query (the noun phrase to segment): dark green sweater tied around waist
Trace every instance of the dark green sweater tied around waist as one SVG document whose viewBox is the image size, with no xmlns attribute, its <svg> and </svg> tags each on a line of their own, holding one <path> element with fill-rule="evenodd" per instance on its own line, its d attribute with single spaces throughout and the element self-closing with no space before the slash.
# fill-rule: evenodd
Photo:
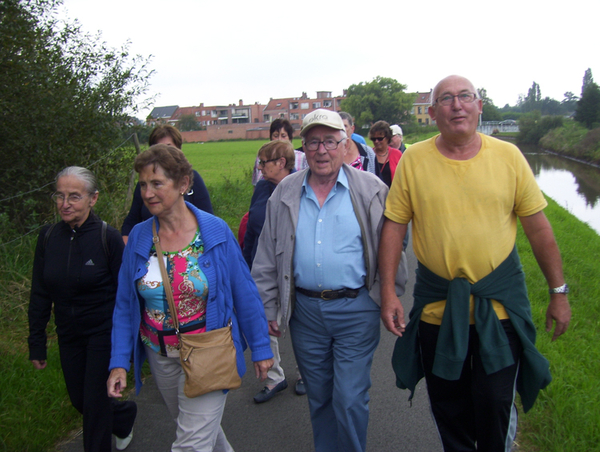
<svg viewBox="0 0 600 452">
<path fill-rule="evenodd" d="M 517 379 L 517 386 L 525 413 L 532 407 L 540 390 L 546 387 L 551 381 L 548 362 L 535 347 L 536 330 L 532 320 L 524 273 L 515 247 L 508 257 L 493 271 L 475 284 L 471 284 L 464 278 L 456 278 L 450 281 L 435 274 L 419 262 L 416 273 L 417 277 L 414 289 L 414 304 L 410 314 L 410 320 L 402 337 L 397 338 L 392 358 L 392 365 L 397 378 L 396 385 L 402 389 L 410 389 L 412 399 L 416 385 L 424 375 L 421 360 L 418 336 L 418 327 L 422 311 L 425 305 L 442 300 L 447 300 L 439 333 L 433 367 L 433 374 L 448 380 L 459 380 L 468 349 L 470 296 L 474 295 L 474 307 L 475 327 L 480 339 L 480 354 L 485 370 L 488 375 L 515 364 L 506 335 L 492 305 L 492 298 L 504 306 L 519 337 L 523 348 Z"/>
</svg>

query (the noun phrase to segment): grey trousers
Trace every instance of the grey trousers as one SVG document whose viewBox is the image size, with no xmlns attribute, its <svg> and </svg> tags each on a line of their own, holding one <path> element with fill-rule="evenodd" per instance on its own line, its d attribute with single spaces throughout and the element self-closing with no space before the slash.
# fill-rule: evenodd
<svg viewBox="0 0 600 452">
<path fill-rule="evenodd" d="M 176 439 L 171 448 L 171 452 L 233 452 L 233 449 L 229 443 L 220 425 L 227 396 L 223 391 L 214 391 L 195 398 L 188 398 L 184 393 L 185 376 L 181 367 L 180 358 L 163 357 L 146 346 L 146 353 L 152 374 L 171 415 L 177 424 Z"/>
</svg>

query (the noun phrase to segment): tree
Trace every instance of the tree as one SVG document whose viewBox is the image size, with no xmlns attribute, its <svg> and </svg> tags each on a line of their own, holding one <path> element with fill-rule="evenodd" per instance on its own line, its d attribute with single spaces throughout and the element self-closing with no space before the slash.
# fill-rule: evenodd
<svg viewBox="0 0 600 452">
<path fill-rule="evenodd" d="M 594 83 L 591 68 L 589 68 L 585 71 L 583 79 L 581 94 L 581 97 L 583 97 L 584 92 L 587 86 L 593 83 Z"/>
<path fill-rule="evenodd" d="M 190 114 L 188 115 L 182 115 L 177 123 L 177 127 L 181 132 L 188 131 L 194 131 L 201 130 L 201 126 L 196 119 L 195 115 Z"/>
<path fill-rule="evenodd" d="M 483 104 L 482 113 L 482 121 L 501 121 L 502 117 L 500 112 L 493 102 L 488 96 L 486 88 L 479 88 L 478 91 Z"/>
<path fill-rule="evenodd" d="M 575 116 L 575 120 L 585 125 L 589 129 L 597 127 L 600 127 L 600 87 L 592 81 L 586 86 L 581 98 L 577 104 Z"/>
<path fill-rule="evenodd" d="M 379 120 L 384 120 L 391 124 L 398 124 L 410 122 L 414 119 L 411 114 L 412 106 L 415 96 L 414 94 L 405 93 L 406 86 L 391 78 L 386 78 L 378 76 L 370 82 L 362 82 L 350 86 L 347 91 L 346 99 L 342 101 L 341 108 L 354 117 L 357 128 L 374 123 Z"/>
<path fill-rule="evenodd" d="M 522 103 L 520 105 L 523 112 L 530 112 L 536 110 L 541 110 L 541 106 L 540 104 L 542 99 L 541 94 L 540 86 L 534 81 L 531 88 L 528 91 L 528 95 L 524 98 L 520 97 L 519 101 Z"/>
<path fill-rule="evenodd" d="M 0 133 L 2 139 L 3 163 L 0 168 L 0 179 L 11 182 L 0 185 L 0 220 L 7 221 L 23 232 L 48 218 L 53 209 L 48 197 L 50 188 L 42 191 L 38 188 L 51 181 L 59 170 L 70 165 L 86 166 L 95 172 L 102 184 L 119 178 L 131 168 L 131 155 L 126 165 L 122 160 L 126 156 L 122 153 L 105 158 L 122 140 L 122 129 L 130 124 L 128 113 L 136 111 L 136 99 L 145 92 L 151 72 L 147 69 L 148 61 L 138 57 L 130 58 L 126 44 L 120 49 L 110 49 L 96 37 L 83 34 L 79 26 L 54 19 L 61 0 L 3 0 L 0 4 Z M 91 167 L 96 160 L 103 163 Z M 19 194 L 30 192 L 26 197 Z"/>
<path fill-rule="evenodd" d="M 575 111 L 577 103 L 579 99 L 580 98 L 576 96 L 571 92 L 565 92 L 564 94 L 564 98 L 561 102 L 561 103 L 563 107 L 563 111 L 565 114 L 569 114 Z"/>
</svg>

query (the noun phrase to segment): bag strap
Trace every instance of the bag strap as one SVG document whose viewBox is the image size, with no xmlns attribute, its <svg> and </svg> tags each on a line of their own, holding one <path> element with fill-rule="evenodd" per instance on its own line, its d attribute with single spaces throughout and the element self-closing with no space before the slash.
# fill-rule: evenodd
<svg viewBox="0 0 600 452">
<path fill-rule="evenodd" d="M 153 235 L 153 241 L 156 250 L 165 293 L 168 302 L 176 332 L 179 336 L 179 323 L 170 281 L 163 258 L 163 253 L 162 248 L 160 245 L 160 240 L 157 233 L 156 226 L 156 219 L 153 219 L 152 227 Z"/>
</svg>

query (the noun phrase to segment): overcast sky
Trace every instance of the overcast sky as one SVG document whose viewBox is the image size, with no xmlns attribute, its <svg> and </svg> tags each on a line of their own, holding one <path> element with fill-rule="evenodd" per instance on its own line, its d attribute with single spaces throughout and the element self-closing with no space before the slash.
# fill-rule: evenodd
<svg viewBox="0 0 600 452">
<path fill-rule="evenodd" d="M 561 101 L 566 90 L 580 96 L 584 71 L 591 67 L 596 83 L 600 81 L 599 40 L 597 30 L 600 1 L 574 0 L 557 3 L 526 0 L 507 0 L 491 2 L 463 0 L 333 2 L 326 0 L 300 0 L 292 2 L 254 1 L 156 0 L 65 0 L 62 10 L 67 17 L 78 20 L 85 31 L 101 31 L 103 40 L 114 48 L 130 40 L 130 53 L 153 57 L 149 66 L 156 71 L 151 80 L 149 95 L 156 95 L 155 106 L 225 105 L 243 100 L 245 104 L 257 102 L 266 104 L 270 98 L 299 96 L 304 92 L 316 98 L 316 91 L 329 91 L 339 96 L 348 85 L 371 81 L 376 76 L 391 77 L 406 85 L 409 92 L 427 91 L 446 75 L 459 74 L 471 79 L 477 88 L 484 87 L 496 106 L 515 105 L 519 94 L 525 94 L 534 81 L 540 85 L 542 95 Z M 150 110 L 143 110 L 136 115 L 144 119 Z"/>
</svg>

